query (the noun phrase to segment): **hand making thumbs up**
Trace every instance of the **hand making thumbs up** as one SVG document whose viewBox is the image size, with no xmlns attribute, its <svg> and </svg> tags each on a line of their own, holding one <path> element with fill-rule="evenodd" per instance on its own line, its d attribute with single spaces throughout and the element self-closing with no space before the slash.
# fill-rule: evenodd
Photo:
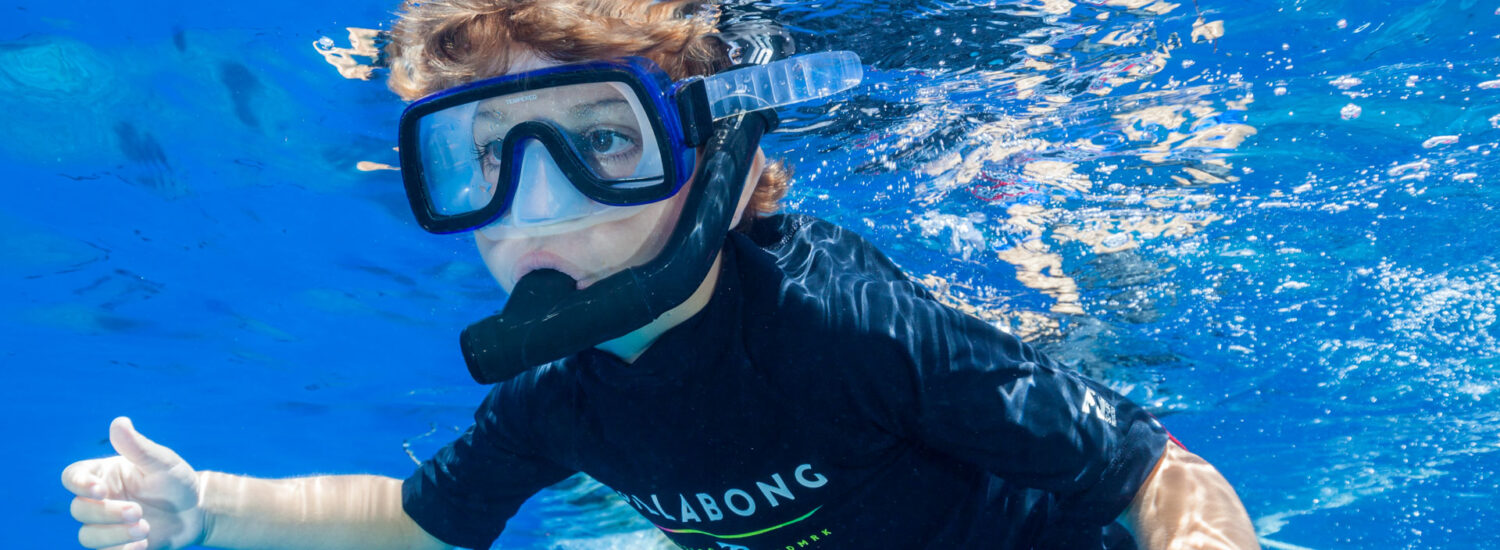
<svg viewBox="0 0 1500 550">
<path fill-rule="evenodd" d="M 83 524 L 79 532 L 79 542 L 87 548 L 115 550 L 177 549 L 199 542 L 204 532 L 204 514 L 198 506 L 199 498 L 198 477 L 190 465 L 169 448 L 159 445 L 137 432 L 128 418 L 119 416 L 110 425 L 110 441 L 118 456 L 74 462 L 62 474 L 63 486 L 76 495 L 71 506 L 72 516 Z"/>
</svg>

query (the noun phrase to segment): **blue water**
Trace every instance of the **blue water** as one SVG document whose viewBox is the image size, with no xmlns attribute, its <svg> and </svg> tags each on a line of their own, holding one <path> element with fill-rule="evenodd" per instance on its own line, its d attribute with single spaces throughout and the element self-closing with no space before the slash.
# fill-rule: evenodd
<svg viewBox="0 0 1500 550">
<path fill-rule="evenodd" d="M 866 83 L 839 101 L 787 110 L 785 130 L 765 143 L 798 173 L 788 207 L 857 228 L 942 294 L 1014 329 L 1157 411 L 1175 434 L 1234 482 L 1268 548 L 1491 548 L 1500 522 L 1500 343 L 1497 339 L 1500 103 L 1500 4 L 1477 1 L 1192 1 L 964 2 L 766 3 L 808 49 L 853 49 L 871 66 Z M 360 161 L 395 165 L 393 128 L 402 105 L 378 83 L 342 79 L 311 45 L 325 36 L 347 46 L 345 27 L 381 27 L 394 2 L 59 4 L 29 1 L 0 7 L 0 160 L 7 169 L 0 230 L 0 357 L 12 379 L 0 389 L 12 484 L 4 515 L 16 548 L 71 547 L 76 533 L 57 474 L 70 461 L 108 454 L 107 422 L 120 414 L 200 468 L 265 476 L 366 472 L 401 477 L 463 425 L 485 390 L 470 383 L 456 350 L 456 331 L 488 311 L 498 292 L 464 237 L 431 237 L 411 221 L 395 171 L 357 169 Z M 578 481 L 533 500 L 506 537 L 523 548 L 631 548 L 656 539 L 618 505 Z"/>
</svg>

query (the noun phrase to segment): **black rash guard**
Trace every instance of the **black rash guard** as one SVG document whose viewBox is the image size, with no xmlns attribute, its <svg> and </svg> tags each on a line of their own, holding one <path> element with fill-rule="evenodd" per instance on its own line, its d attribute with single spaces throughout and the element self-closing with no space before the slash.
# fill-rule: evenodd
<svg viewBox="0 0 1500 550">
<path fill-rule="evenodd" d="M 427 531 L 447 544 L 487 549 L 526 498 L 576 472 L 585 472 L 617 492 L 676 543 L 687 549 L 809 550 L 891 548 L 1101 548 L 1100 529 L 1122 513 L 1159 458 L 1169 435 L 1152 416 L 1106 387 L 1064 368 L 1004 331 L 938 303 L 865 240 L 837 226 L 802 215 L 758 219 L 752 233 L 730 235 L 715 292 L 703 311 L 664 334 L 633 365 L 592 349 L 497 384 L 476 412 L 476 423 L 403 483 L 404 510 Z"/>
</svg>

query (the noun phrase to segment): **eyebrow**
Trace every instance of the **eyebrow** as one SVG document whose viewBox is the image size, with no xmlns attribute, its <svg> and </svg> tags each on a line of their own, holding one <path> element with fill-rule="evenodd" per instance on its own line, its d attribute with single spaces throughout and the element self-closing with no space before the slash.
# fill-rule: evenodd
<svg viewBox="0 0 1500 550">
<path fill-rule="evenodd" d="M 619 104 L 624 104 L 627 109 L 630 103 L 623 98 L 615 97 L 577 105 L 570 109 L 570 115 L 576 119 L 580 119 L 595 116 L 597 112 L 608 109 L 617 109 Z M 498 124 L 505 122 L 507 118 L 502 110 L 490 109 L 488 110 L 480 110 L 476 115 L 476 119 L 484 122 Z"/>
<path fill-rule="evenodd" d="M 581 104 L 576 106 L 571 109 L 571 114 L 576 118 L 583 118 L 593 116 L 597 111 L 616 108 L 616 104 L 624 104 L 628 109 L 629 103 L 624 98 L 614 97 L 588 103 Z"/>
<path fill-rule="evenodd" d="M 504 114 L 495 110 L 480 110 L 476 115 L 476 119 L 482 122 L 496 124 L 503 122 L 505 118 Z"/>
</svg>

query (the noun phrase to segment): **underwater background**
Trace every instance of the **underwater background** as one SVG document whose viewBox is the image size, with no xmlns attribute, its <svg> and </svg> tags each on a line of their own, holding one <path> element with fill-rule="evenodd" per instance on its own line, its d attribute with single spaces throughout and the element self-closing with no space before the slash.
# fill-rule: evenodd
<svg viewBox="0 0 1500 550">
<path fill-rule="evenodd" d="M 784 128 L 763 144 L 797 174 L 786 209 L 827 218 L 860 232 L 950 303 L 1008 328 L 1151 408 L 1187 447 L 1216 465 L 1237 488 L 1267 548 L 1500 548 L 1500 343 L 1497 339 L 1500 225 L 1500 3 L 1487 0 L 1037 0 L 1015 1 L 758 2 L 746 16 L 775 18 L 805 51 L 853 49 L 868 66 L 863 85 L 827 102 L 783 110 Z M 388 28 L 396 2 L 54 3 L 27 0 L 0 5 L 0 182 L 0 359 L 10 379 L 0 386 L 0 421 L 12 481 L 3 514 L 15 548 L 76 548 L 76 530 L 58 474 L 71 461 L 110 454 L 106 427 L 119 414 L 202 469 L 275 477 L 323 473 L 372 473 L 402 477 L 467 424 L 486 389 L 471 383 L 457 350 L 457 332 L 502 298 L 465 236 L 432 236 L 417 228 L 403 198 L 393 146 L 401 102 L 363 72 L 370 29 Z M 522 548 L 634 548 L 661 544 L 629 508 L 582 477 L 532 499 L 500 542 Z"/>
</svg>

